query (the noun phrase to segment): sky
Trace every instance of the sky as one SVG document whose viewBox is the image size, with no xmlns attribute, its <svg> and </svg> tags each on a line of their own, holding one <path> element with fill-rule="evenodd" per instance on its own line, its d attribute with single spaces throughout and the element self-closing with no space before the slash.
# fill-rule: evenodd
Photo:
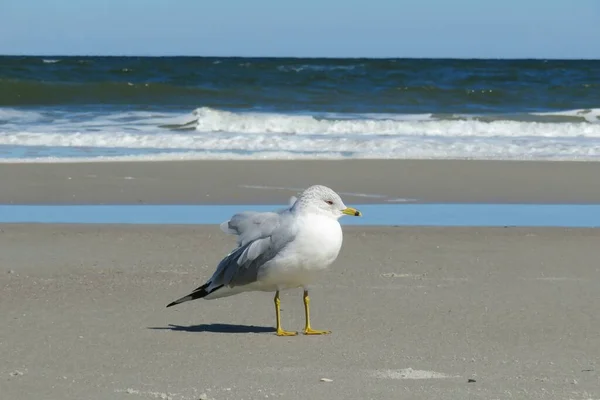
<svg viewBox="0 0 600 400">
<path fill-rule="evenodd" d="M 0 54 L 57 55 L 160 55 L 228 56 L 353 57 L 513 58 L 600 58 L 600 0 L 410 0 L 174 0 L 0 0 Z"/>
</svg>

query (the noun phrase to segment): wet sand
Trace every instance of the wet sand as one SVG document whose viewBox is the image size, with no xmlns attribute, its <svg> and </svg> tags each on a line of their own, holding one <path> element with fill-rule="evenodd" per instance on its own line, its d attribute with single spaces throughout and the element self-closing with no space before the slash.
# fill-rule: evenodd
<svg viewBox="0 0 600 400">
<path fill-rule="evenodd" d="M 532 203 L 600 203 L 600 163 L 588 162 L 569 162 L 425 160 L 257 161 L 209 161 L 18 164 L 0 164 L 1 189 L 0 203 L 7 204 L 63 203 L 76 204 L 285 204 L 291 195 L 310 185 L 318 183 L 327 185 L 342 193 L 349 203 L 383 203 L 407 201 L 429 203 L 435 202 Z"/>
<path fill-rule="evenodd" d="M 311 293 L 313 327 L 334 331 L 326 337 L 275 337 L 272 294 L 252 293 L 211 301 L 198 300 L 167 309 L 165 305 L 203 282 L 233 243 L 233 238 L 222 234 L 216 226 L 136 226 L 0 225 L 0 398 L 13 400 L 138 399 L 405 399 L 600 399 L 600 317 L 598 246 L 600 229 L 460 228 L 381 228 L 345 227 L 345 242 L 339 259 Z M 282 295 L 284 328 L 300 330 L 304 322 L 300 290 Z"/>
</svg>

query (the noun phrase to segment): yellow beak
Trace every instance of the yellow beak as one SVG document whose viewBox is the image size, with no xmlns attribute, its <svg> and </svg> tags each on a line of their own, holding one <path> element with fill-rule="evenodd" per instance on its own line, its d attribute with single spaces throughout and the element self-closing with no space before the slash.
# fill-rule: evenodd
<svg viewBox="0 0 600 400">
<path fill-rule="evenodd" d="M 346 209 L 342 210 L 342 213 L 346 215 L 355 216 L 362 216 L 362 213 L 356 209 L 351 207 L 347 207 Z"/>
</svg>

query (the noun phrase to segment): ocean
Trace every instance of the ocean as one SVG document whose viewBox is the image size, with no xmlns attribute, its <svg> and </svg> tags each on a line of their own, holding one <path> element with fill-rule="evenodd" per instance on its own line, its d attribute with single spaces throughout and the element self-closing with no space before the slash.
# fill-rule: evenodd
<svg viewBox="0 0 600 400">
<path fill-rule="evenodd" d="M 219 159 L 282 159 L 315 158 L 595 160 L 600 159 L 600 60 L 343 59 L 164 57 L 122 57 L 4 56 L 0 58 L 0 162 Z"/>
</svg>

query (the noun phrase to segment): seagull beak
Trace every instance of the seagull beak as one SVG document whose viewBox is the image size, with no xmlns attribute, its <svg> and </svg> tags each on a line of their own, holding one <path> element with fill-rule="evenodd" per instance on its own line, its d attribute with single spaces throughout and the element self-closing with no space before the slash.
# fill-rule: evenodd
<svg viewBox="0 0 600 400">
<path fill-rule="evenodd" d="M 354 208 L 350 207 L 348 207 L 343 210 L 342 211 L 343 214 L 353 216 L 362 216 L 362 213 Z"/>
</svg>

